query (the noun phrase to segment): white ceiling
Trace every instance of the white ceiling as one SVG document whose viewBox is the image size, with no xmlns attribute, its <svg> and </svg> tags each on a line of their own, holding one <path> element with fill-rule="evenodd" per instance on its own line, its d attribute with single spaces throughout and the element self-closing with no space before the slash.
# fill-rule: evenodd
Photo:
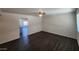
<svg viewBox="0 0 79 59">
<path fill-rule="evenodd" d="M 36 14 L 37 13 L 39 8 L 2 8 L 1 10 L 4 12 L 16 13 L 23 14 Z M 46 14 L 47 15 L 58 14 L 63 13 L 67 13 L 74 12 L 76 10 L 73 8 L 41 8 Z"/>
</svg>

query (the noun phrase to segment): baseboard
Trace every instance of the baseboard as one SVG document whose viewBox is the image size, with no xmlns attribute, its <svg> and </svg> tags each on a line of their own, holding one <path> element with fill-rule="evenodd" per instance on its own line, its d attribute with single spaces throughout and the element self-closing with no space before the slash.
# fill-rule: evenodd
<svg viewBox="0 0 79 59">
<path fill-rule="evenodd" d="M 0 44 L 1 45 L 13 42 L 20 39 L 20 38 L 16 39 L 15 39 L 4 43 Z"/>
<path fill-rule="evenodd" d="M 45 31 L 41 31 L 37 32 L 34 33 L 28 35 L 30 36 L 41 32 L 43 32 Z"/>
<path fill-rule="evenodd" d="M 29 36 L 33 35 L 37 33 L 44 32 L 51 34 L 58 36 L 64 37 L 70 39 L 75 39 L 73 38 L 72 38 L 64 36 L 58 34 L 50 33 L 45 31 L 42 31 L 38 32 L 28 35 Z M 19 38 L 17 39 L 15 39 L 11 41 L 0 44 L 0 45 L 10 43 L 15 41 L 19 39 L 21 38 Z M 76 38 L 76 40 L 77 40 L 77 39 Z"/>
</svg>

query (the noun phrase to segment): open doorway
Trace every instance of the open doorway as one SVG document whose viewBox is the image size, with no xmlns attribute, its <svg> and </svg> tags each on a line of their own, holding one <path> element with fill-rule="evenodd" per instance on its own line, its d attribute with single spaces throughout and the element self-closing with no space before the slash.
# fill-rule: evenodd
<svg viewBox="0 0 79 59">
<path fill-rule="evenodd" d="M 28 36 L 29 30 L 28 19 L 26 18 L 20 18 L 20 41 L 19 50 L 27 50 L 29 46 L 29 41 Z"/>
</svg>

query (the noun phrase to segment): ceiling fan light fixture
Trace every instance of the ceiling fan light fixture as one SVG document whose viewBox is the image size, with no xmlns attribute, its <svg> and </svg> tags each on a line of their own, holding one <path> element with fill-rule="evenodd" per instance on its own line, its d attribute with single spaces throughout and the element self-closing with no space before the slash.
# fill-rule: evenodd
<svg viewBox="0 0 79 59">
<path fill-rule="evenodd" d="M 44 15 L 40 14 L 38 15 L 41 17 Z"/>
<path fill-rule="evenodd" d="M 39 16 L 41 17 L 46 14 L 45 13 L 43 10 L 39 10 L 38 13 Z"/>
</svg>

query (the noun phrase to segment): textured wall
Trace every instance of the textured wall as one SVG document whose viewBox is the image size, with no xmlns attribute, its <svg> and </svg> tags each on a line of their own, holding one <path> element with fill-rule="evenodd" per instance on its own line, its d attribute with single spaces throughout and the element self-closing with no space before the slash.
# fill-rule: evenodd
<svg viewBox="0 0 79 59">
<path fill-rule="evenodd" d="M 67 14 L 60 14 L 54 15 L 44 16 L 43 19 L 43 28 L 42 26 L 43 30 L 44 31 L 45 31 L 57 34 L 69 37 L 74 38 L 76 38 L 76 32 L 77 34 L 76 29 L 76 19 L 74 13 L 69 13 Z"/>
<path fill-rule="evenodd" d="M 0 43 L 8 42 L 9 41 L 19 38 L 19 32 L 20 34 L 19 30 L 19 26 L 20 28 L 19 23 L 19 19 L 22 18 L 28 18 L 29 26 L 29 34 L 31 34 L 41 31 L 41 24 L 40 26 L 41 22 L 40 18 L 36 16 L 24 15 L 17 14 L 7 13 L 2 13 L 2 16 L 0 16 Z"/>
</svg>

